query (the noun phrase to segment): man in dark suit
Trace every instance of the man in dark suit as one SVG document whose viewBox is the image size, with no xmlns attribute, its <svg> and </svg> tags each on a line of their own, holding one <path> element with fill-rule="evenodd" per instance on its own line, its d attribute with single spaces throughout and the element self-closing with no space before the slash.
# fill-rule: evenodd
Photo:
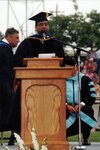
<svg viewBox="0 0 100 150">
<path fill-rule="evenodd" d="M 16 47 L 19 41 L 19 33 L 16 29 L 12 28 L 8 28 L 5 33 L 4 39 L 1 41 L 0 42 L 0 121 L 0 131 L 15 131 L 17 125 L 15 120 L 16 116 L 16 112 L 15 114 L 16 108 L 15 104 L 16 106 L 15 94 L 13 89 L 14 75 L 14 55 L 12 49 L 12 48 Z M 9 144 L 14 144 L 10 142 Z"/>
<path fill-rule="evenodd" d="M 49 53 L 55 53 L 56 58 L 57 57 L 64 58 L 63 61 L 62 66 L 66 65 L 65 64 L 65 56 L 62 44 L 53 37 L 55 36 L 50 35 L 49 32 L 49 23 L 47 19 L 51 14 L 52 16 L 52 14 L 44 12 L 40 12 L 40 13 L 30 18 L 29 20 L 35 21 L 35 26 L 36 34 L 35 34 L 31 36 L 30 36 L 21 42 L 21 43 L 18 47 L 16 51 L 15 58 L 16 56 L 16 65 L 19 66 L 23 66 L 23 58 L 38 57 L 38 55 L 42 53 L 42 54 L 44 53 L 48 54 Z"/>
</svg>

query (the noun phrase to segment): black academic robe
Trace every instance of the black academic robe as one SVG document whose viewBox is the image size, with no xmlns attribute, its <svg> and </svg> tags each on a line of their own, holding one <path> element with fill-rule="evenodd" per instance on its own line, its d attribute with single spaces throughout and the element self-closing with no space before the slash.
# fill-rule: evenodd
<svg viewBox="0 0 100 150">
<path fill-rule="evenodd" d="M 96 98 L 96 94 L 93 82 L 90 78 L 81 73 L 80 72 L 81 89 L 80 93 L 81 97 L 81 99 L 80 101 L 85 103 L 85 106 L 82 107 L 81 112 L 80 119 L 81 117 L 81 127 L 83 135 L 83 138 L 88 138 L 91 129 L 96 126 L 96 121 L 94 117 L 94 112 L 92 106 L 95 102 Z M 67 79 L 66 83 L 67 87 L 66 90 L 67 104 L 74 106 L 78 104 L 78 77 L 76 73 L 76 76 L 72 77 L 68 79 Z M 78 120 L 78 113 L 70 113 L 68 109 L 66 111 L 66 120 L 67 118 L 66 124 L 67 132 L 67 136 L 71 136 L 77 134 L 78 134 L 79 129 Z"/>
<path fill-rule="evenodd" d="M 13 89 L 14 73 L 14 68 L 13 70 L 14 64 L 14 56 L 12 51 L 12 47 L 8 44 L 2 41 L 0 43 L 0 131 L 5 131 L 14 129 L 13 126 L 15 122 L 14 117 L 15 119 L 15 94 Z"/>
<path fill-rule="evenodd" d="M 55 53 L 57 57 L 64 58 L 62 66 L 66 65 L 65 64 L 65 56 L 62 44 L 59 42 L 54 38 L 49 35 L 47 35 L 47 39 L 45 40 L 43 40 L 43 36 L 38 34 L 34 35 L 25 39 L 26 40 L 23 40 L 17 49 L 15 54 L 16 62 L 16 66 L 23 66 L 23 58 L 27 58 L 38 57 L 38 54 L 43 53 Z"/>
<path fill-rule="evenodd" d="M 13 71 L 14 63 L 14 56 L 12 51 L 12 47 L 8 44 L 2 41 L 0 43 L 0 85 L 6 83 L 4 82 L 9 82 L 10 85 L 13 85 L 14 75 L 14 69 Z"/>
</svg>

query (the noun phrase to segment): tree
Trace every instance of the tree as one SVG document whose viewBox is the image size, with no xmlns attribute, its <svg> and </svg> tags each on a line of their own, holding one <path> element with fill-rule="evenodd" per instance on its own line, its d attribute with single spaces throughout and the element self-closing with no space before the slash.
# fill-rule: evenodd
<svg viewBox="0 0 100 150">
<path fill-rule="evenodd" d="M 67 16 L 61 15 L 53 17 L 52 18 L 50 21 L 50 32 L 57 37 L 62 41 L 68 43 L 76 43 L 77 46 L 85 48 L 91 47 L 89 48 L 95 48 L 95 50 L 96 50 L 100 49 L 100 16 L 100 12 L 99 14 L 96 10 L 92 10 L 90 13 L 85 16 L 83 14 L 78 11 L 78 7 L 76 1 L 77 0 L 73 0 L 75 12 L 75 14 Z"/>
<path fill-rule="evenodd" d="M 88 41 L 88 46 L 95 47 L 97 51 L 99 48 L 100 50 L 100 13 L 99 13 L 95 10 L 93 10 L 89 15 L 88 13 L 86 17 L 87 21 L 87 27 L 89 30 L 87 39 Z"/>
</svg>

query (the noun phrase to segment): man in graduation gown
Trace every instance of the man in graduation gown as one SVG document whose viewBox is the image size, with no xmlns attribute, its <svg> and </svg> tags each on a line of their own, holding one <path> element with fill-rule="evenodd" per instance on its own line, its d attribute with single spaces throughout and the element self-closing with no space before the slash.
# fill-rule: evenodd
<svg viewBox="0 0 100 150">
<path fill-rule="evenodd" d="M 19 41 L 19 33 L 16 29 L 12 28 L 8 28 L 5 33 L 5 36 L 3 40 L 1 41 L 0 42 L 0 131 L 15 131 L 17 126 L 16 120 L 15 122 L 17 111 L 16 112 L 17 104 L 15 97 L 15 93 L 13 88 L 14 76 L 14 55 L 12 49 L 14 47 L 16 47 Z M 13 144 L 14 140 L 12 138 L 9 144 Z"/>
<path fill-rule="evenodd" d="M 95 127 L 96 125 L 96 121 L 94 117 L 94 112 L 92 106 L 95 102 L 96 98 L 96 94 L 93 81 L 88 77 L 86 76 L 82 73 L 80 73 L 81 90 L 80 91 L 81 98 L 80 103 L 81 113 L 80 111 L 81 125 L 81 130 L 83 137 L 83 145 L 88 145 L 92 144 L 88 141 L 90 134 L 91 129 Z M 74 135 L 79 134 L 79 121 L 78 114 L 79 116 L 78 109 L 78 105 L 79 107 L 78 100 L 78 85 L 79 87 L 78 78 L 78 71 L 77 67 L 75 67 L 72 73 L 72 77 L 66 80 L 66 112 L 67 116 L 66 117 L 66 121 L 67 137 Z"/>
<path fill-rule="evenodd" d="M 55 53 L 56 57 L 59 57 L 64 58 L 63 61 L 62 66 L 66 65 L 65 64 L 65 56 L 62 44 L 55 39 L 54 37 L 49 34 L 49 24 L 47 18 L 48 16 L 52 15 L 52 14 L 44 12 L 40 12 L 40 13 L 30 18 L 29 20 L 35 21 L 35 29 L 37 33 L 23 40 L 18 47 L 15 55 L 16 61 L 16 66 L 23 66 L 23 58 L 27 58 L 38 57 L 38 55 L 42 53 L 42 54 L 45 53 Z"/>
</svg>

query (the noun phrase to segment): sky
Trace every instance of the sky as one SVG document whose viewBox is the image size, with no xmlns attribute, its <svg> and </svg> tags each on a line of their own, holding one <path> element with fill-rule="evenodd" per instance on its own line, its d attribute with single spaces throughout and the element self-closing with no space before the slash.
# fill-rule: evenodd
<svg viewBox="0 0 100 150">
<path fill-rule="evenodd" d="M 27 0 L 27 6 L 26 4 L 26 0 L 4 0 L 0 0 L 0 30 L 3 34 L 7 28 L 10 27 L 14 27 L 20 31 L 22 39 L 30 34 L 35 32 L 34 29 L 34 25 L 33 21 L 30 21 L 27 19 L 34 15 L 42 11 L 52 12 L 54 16 L 57 12 L 57 14 L 69 15 L 74 13 L 74 9 L 72 0 Z M 100 11 L 100 0 L 77 0 L 78 7 L 80 12 L 84 13 L 84 14 L 88 13 L 93 9 L 98 11 L 99 13 Z M 9 1 L 9 3 L 7 2 Z"/>
</svg>

